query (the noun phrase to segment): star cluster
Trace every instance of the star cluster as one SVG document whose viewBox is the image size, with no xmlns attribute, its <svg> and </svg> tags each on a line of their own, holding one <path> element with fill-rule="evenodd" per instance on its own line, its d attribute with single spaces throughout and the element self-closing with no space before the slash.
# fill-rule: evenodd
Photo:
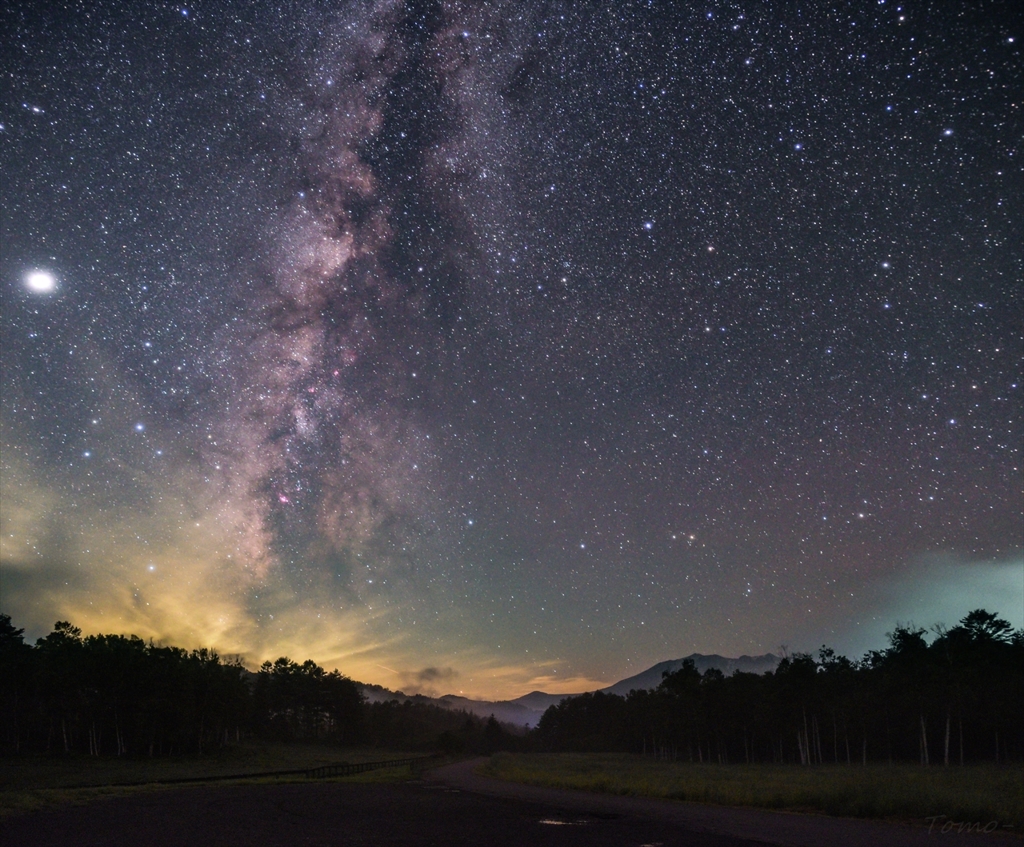
<svg viewBox="0 0 1024 847">
<path fill-rule="evenodd" d="M 0 13 L 2 224 L 2 607 L 39 635 L 59 616 L 89 628 L 212 646 L 256 660 L 288 652 L 394 688 L 437 676 L 466 693 L 513 696 L 535 687 L 582 689 L 693 650 L 733 654 L 856 638 L 890 586 L 926 578 L 930 562 L 968 588 L 998 566 L 1021 567 L 1021 18 L 999 4 L 775 8 L 731 4 L 391 2 L 118 6 L 87 2 L 14 4 Z"/>
</svg>

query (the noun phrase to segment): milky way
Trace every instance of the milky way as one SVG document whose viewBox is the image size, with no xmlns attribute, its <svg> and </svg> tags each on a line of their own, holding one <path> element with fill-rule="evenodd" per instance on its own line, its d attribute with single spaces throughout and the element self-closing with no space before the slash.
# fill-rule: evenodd
<svg viewBox="0 0 1024 847">
<path fill-rule="evenodd" d="M 295 556 L 314 559 L 319 551 L 343 555 L 371 540 L 382 522 L 400 510 L 402 499 L 412 497 L 416 431 L 397 404 L 410 391 L 400 348 L 403 335 L 382 324 L 377 315 L 400 324 L 407 318 L 415 332 L 416 309 L 407 287 L 393 279 L 380 260 L 392 237 L 389 209 L 363 150 L 382 130 L 385 88 L 401 64 L 401 44 L 393 33 L 396 9 L 359 10 L 344 28 L 334 22 L 315 76 L 302 91 L 303 125 L 294 148 L 301 188 L 267 227 L 271 246 L 266 291 L 250 299 L 245 330 L 230 332 L 221 379 L 232 387 L 221 434 L 209 445 L 207 462 L 214 461 L 224 489 L 224 515 L 237 526 L 246 561 L 269 566 L 296 540 Z"/>
<path fill-rule="evenodd" d="M 696 650 L 734 654 L 814 647 L 866 650 L 900 614 L 948 624 L 977 604 L 995 605 L 1021 582 L 1020 395 L 1021 333 L 1021 18 L 999 5 L 770 10 L 731 4 L 326 3 L 295 6 L 211 3 L 137 10 L 24 2 L 2 12 L 3 332 L 2 609 L 36 636 L 64 617 L 91 631 L 120 631 L 262 659 L 288 652 L 388 686 L 511 696 L 535 687 L 583 689 Z M 993 610 L 1022 625 L 1021 598 Z"/>
</svg>

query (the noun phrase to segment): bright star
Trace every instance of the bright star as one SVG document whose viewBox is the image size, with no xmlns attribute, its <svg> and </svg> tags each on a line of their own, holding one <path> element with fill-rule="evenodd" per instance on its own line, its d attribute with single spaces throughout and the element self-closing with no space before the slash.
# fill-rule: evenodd
<svg viewBox="0 0 1024 847">
<path fill-rule="evenodd" d="M 55 290 L 57 282 L 55 277 L 50 272 L 43 270 L 36 270 L 29 273 L 26 277 L 25 282 L 27 287 L 32 291 L 38 293 L 49 293 Z"/>
</svg>

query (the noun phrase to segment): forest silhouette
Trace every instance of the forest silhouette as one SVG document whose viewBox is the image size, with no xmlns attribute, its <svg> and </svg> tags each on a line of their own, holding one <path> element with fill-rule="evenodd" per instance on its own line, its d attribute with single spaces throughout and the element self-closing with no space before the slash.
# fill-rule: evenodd
<svg viewBox="0 0 1024 847">
<path fill-rule="evenodd" d="M 788 655 L 774 671 L 762 674 L 698 672 L 691 661 L 664 677 L 657 689 L 631 691 L 626 697 L 599 692 L 568 697 L 545 712 L 536 730 L 518 728 L 433 704 L 398 698 L 383 702 L 366 702 L 357 683 L 335 670 L 328 672 L 309 659 L 301 664 L 284 657 L 250 672 L 238 660 L 226 661 L 209 649 L 187 650 L 122 635 L 84 635 L 71 622 L 59 621 L 51 633 L 30 646 L 8 616 L 0 614 L 0 748 L 4 755 L 35 754 L 152 757 L 205 753 L 249 739 L 315 742 L 343 746 L 366 745 L 392 749 L 490 753 L 498 750 L 638 753 L 674 761 L 866 765 L 870 762 L 918 762 L 923 765 L 1020 762 L 1024 757 L 1024 631 L 982 609 L 970 612 L 955 627 L 926 629 L 897 624 L 886 647 L 853 661 L 824 646 L 817 653 Z"/>
</svg>

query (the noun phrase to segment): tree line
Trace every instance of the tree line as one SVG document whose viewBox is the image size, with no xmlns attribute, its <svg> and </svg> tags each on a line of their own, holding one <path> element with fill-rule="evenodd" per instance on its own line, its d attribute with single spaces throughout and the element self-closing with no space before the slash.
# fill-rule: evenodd
<svg viewBox="0 0 1024 847">
<path fill-rule="evenodd" d="M 337 671 L 328 672 L 310 660 L 300 664 L 285 657 L 264 664 L 253 674 L 238 661 L 225 661 L 210 649 L 188 650 L 154 644 L 132 635 L 82 635 L 81 630 L 64 620 L 31 647 L 7 615 L 0 614 L 0 750 L 3 754 L 44 753 L 102 756 L 160 756 L 204 753 L 247 739 L 318 742 L 342 745 L 368 745 L 394 749 L 491 752 L 513 746 L 516 734 L 494 720 L 411 700 L 366 703 L 356 683 Z"/>
<path fill-rule="evenodd" d="M 676 673 L 666 673 L 658 689 L 633 691 L 624 697 L 598 692 L 567 699 L 545 711 L 532 740 L 538 748 L 555 751 L 614 751 L 640 753 L 668 759 L 718 763 L 759 762 L 810 764 L 888 762 L 919 762 L 924 765 L 1022 761 L 1024 748 L 1024 630 L 1013 631 L 1009 623 L 984 610 L 974 610 L 951 629 L 937 628 L 930 643 L 923 628 L 899 625 L 889 636 L 889 646 L 854 662 L 823 646 L 817 655 L 797 654 L 784 658 L 775 671 L 760 675 L 738 672 L 728 677 L 713 669 L 700 674 L 689 660 Z"/>
<path fill-rule="evenodd" d="M 467 713 L 409 699 L 367 703 L 354 681 L 308 660 L 300 664 L 285 657 L 263 664 L 256 673 L 207 649 L 188 651 L 121 635 L 87 635 L 67 622 L 58 622 L 51 633 L 30 646 L 7 615 L 0 616 L 0 749 L 5 754 L 45 752 L 99 756 L 159 756 L 203 753 L 250 738 L 460 753 L 520 750 L 633 752 L 666 759 L 724 763 L 763 762 L 807 764 L 917 761 L 924 765 L 1022 761 L 1024 754 L 1024 632 L 985 610 L 975 610 L 950 629 L 937 628 L 930 642 L 924 629 L 899 625 L 889 636 L 889 646 L 854 662 L 823 646 L 816 656 L 794 653 L 766 674 L 698 672 L 691 661 L 665 677 L 657 689 L 632 691 L 625 697 L 599 692 L 570 697 L 545 712 L 537 728 L 529 732 Z"/>
</svg>

